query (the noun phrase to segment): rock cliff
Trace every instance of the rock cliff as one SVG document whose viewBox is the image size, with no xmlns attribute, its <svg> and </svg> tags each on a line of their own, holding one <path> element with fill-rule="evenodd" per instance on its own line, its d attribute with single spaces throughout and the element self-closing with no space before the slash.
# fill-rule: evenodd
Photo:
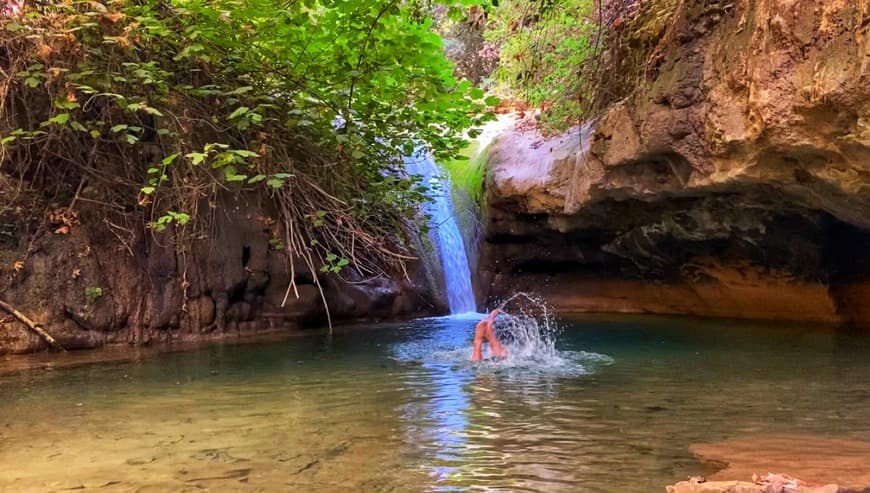
<svg viewBox="0 0 870 493">
<path fill-rule="evenodd" d="M 562 136 L 548 138 L 515 129 L 500 136 L 489 150 L 486 202 L 486 234 L 481 263 L 485 297 L 498 298 L 517 288 L 539 291 L 562 310 L 674 313 L 738 317 L 837 321 L 870 321 L 870 64 L 870 2 L 842 0 L 707 0 L 679 3 L 669 22 L 650 41 L 649 54 L 628 97 L 608 106 L 595 122 Z"/>
<path fill-rule="evenodd" d="M 177 245 L 170 234 L 154 234 L 130 211 L 113 211 L 94 201 L 79 201 L 75 218 L 27 217 L 27 211 L 41 210 L 38 197 L 21 193 L 15 203 L 0 214 L 0 289 L 3 299 L 32 318 L 68 349 L 92 348 L 106 344 L 186 341 L 278 330 L 326 326 L 325 305 L 306 266 L 296 266 L 295 275 L 299 296 L 286 292 L 292 276 L 285 257 L 274 243 L 274 220 L 270 219 L 270 201 L 259 201 L 256 196 L 229 196 L 217 207 L 204 209 L 211 216 L 208 226 L 183 245 Z M 412 282 L 400 275 L 346 283 L 324 274 L 321 278 L 333 321 L 406 317 L 443 311 L 445 307 L 423 285 L 419 264 L 408 266 Z M 0 354 L 29 352 L 48 347 L 43 340 L 5 312 L 0 314 Z M 12 196 L 14 190 L 0 190 Z M 72 223 L 70 227 L 53 221 Z"/>
</svg>

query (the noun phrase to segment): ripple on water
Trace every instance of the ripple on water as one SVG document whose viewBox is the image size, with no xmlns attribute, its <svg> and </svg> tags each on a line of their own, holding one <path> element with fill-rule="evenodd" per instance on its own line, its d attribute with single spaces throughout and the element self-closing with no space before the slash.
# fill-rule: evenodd
<svg viewBox="0 0 870 493">
<path fill-rule="evenodd" d="M 475 365 L 469 361 L 474 318 L 418 321 L 367 331 L 301 338 L 286 342 L 205 348 L 189 353 L 165 354 L 130 364 L 108 364 L 0 377 L 0 491 L 37 492 L 70 489 L 129 491 L 368 491 L 415 492 L 428 491 L 649 492 L 692 475 L 709 476 L 717 471 L 693 456 L 688 446 L 750 436 L 768 443 L 772 434 L 822 435 L 870 443 L 870 337 L 852 332 L 769 328 L 737 324 L 640 318 L 629 321 L 583 322 L 562 333 L 547 332 L 538 344 L 500 324 L 512 358 Z M 865 449 L 807 445 L 803 438 L 794 445 L 810 451 L 814 461 L 833 448 L 866 465 Z M 507 309 L 517 312 L 515 299 Z"/>
<path fill-rule="evenodd" d="M 424 357 L 421 362 L 448 364 L 455 367 L 468 369 L 478 373 L 499 373 L 519 375 L 523 373 L 545 375 L 560 377 L 578 377 L 594 373 L 598 367 L 613 364 L 614 360 L 606 355 L 582 351 L 561 351 L 543 356 L 532 354 L 523 354 L 508 345 L 509 356 L 505 358 L 493 358 L 485 349 L 484 354 L 484 360 L 479 363 L 473 363 L 470 359 L 470 349 L 466 347 L 434 350 L 428 358 Z"/>
<path fill-rule="evenodd" d="M 592 373 L 602 366 L 611 364 L 615 361 L 607 355 L 583 351 L 558 350 L 556 345 L 561 328 L 551 315 L 543 302 L 524 293 L 520 293 L 506 301 L 502 306 L 521 296 L 526 304 L 518 305 L 515 313 L 502 312 L 495 322 L 497 335 L 509 351 L 507 358 L 492 358 L 488 345 L 483 348 L 484 361 L 474 364 L 470 358 L 472 348 L 470 338 L 473 326 L 469 325 L 457 339 L 441 340 L 424 339 L 397 345 L 394 350 L 396 361 L 429 365 L 438 364 L 467 369 L 477 373 L 502 373 L 547 375 L 557 377 L 578 377 Z M 449 317 L 453 321 L 477 321 L 484 316 L 476 313 L 472 319 L 465 315 Z"/>
</svg>

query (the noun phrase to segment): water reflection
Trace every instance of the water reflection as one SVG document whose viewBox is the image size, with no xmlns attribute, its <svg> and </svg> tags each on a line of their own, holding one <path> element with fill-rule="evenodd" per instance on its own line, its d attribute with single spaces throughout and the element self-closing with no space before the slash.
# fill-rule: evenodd
<svg viewBox="0 0 870 493">
<path fill-rule="evenodd" d="M 395 345 L 394 349 L 400 360 L 411 364 L 404 383 L 411 389 L 412 400 L 398 407 L 406 432 L 406 447 L 417 450 L 422 458 L 421 465 L 432 478 L 427 491 L 464 491 L 469 488 L 504 489 L 511 491 L 570 491 L 579 484 L 575 472 L 582 462 L 578 462 L 576 443 L 583 443 L 584 436 L 578 433 L 566 434 L 565 417 L 584 417 L 584 408 L 562 400 L 559 395 L 565 371 L 542 362 L 541 368 L 529 368 L 527 361 L 514 366 L 476 366 L 469 363 L 472 328 L 475 321 L 444 319 L 429 327 L 424 338 Z"/>
<path fill-rule="evenodd" d="M 79 488 L 99 489 L 110 483 L 118 491 L 171 491 L 201 489 L 220 491 L 432 491 L 649 492 L 690 475 L 716 472 L 693 458 L 688 445 L 750 435 L 811 434 L 870 441 L 870 337 L 861 333 L 814 327 L 755 325 L 731 322 L 639 318 L 575 322 L 557 343 L 574 370 L 469 364 L 473 320 L 427 320 L 373 330 L 238 346 L 227 345 L 139 360 L 0 376 L 0 466 L 0 487 L 0 491 L 37 492 Z M 612 355 L 612 365 L 589 353 Z"/>
</svg>

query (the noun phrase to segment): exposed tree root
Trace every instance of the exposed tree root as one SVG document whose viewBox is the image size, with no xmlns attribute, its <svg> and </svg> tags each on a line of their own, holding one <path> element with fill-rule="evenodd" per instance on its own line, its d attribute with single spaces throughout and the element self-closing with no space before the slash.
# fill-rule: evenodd
<svg viewBox="0 0 870 493">
<path fill-rule="evenodd" d="M 11 314 L 33 331 L 43 338 L 51 347 L 59 351 L 64 352 L 67 350 L 55 339 L 31 319 L 4 301 L 0 300 L 0 307 Z"/>
</svg>

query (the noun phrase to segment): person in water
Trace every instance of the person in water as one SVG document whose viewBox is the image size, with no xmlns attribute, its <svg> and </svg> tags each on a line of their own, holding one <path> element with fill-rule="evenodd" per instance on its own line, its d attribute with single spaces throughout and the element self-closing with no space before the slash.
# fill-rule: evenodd
<svg viewBox="0 0 870 493">
<path fill-rule="evenodd" d="M 494 333 L 494 320 L 501 311 L 496 309 L 491 312 L 487 318 L 478 323 L 475 329 L 472 361 L 476 363 L 482 361 L 482 345 L 484 341 L 488 342 L 493 356 L 501 358 L 507 357 L 507 349 L 499 342 Z"/>
</svg>

